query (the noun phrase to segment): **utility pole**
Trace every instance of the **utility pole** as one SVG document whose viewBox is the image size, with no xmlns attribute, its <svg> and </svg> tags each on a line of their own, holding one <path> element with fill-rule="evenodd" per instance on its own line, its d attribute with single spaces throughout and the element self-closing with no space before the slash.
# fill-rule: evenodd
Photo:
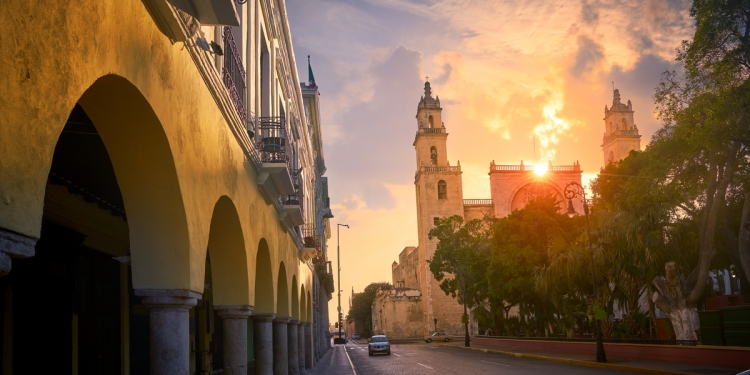
<svg viewBox="0 0 750 375">
<path fill-rule="evenodd" d="M 337 283 L 338 295 L 338 318 L 337 316 L 339 332 L 338 338 L 334 341 L 339 340 L 333 343 L 346 343 L 341 334 L 342 328 L 342 320 L 341 297 L 341 286 L 340 273 L 341 269 L 340 260 L 340 227 L 343 226 L 349 229 L 349 225 L 337 223 L 337 257 L 338 279 Z"/>
</svg>

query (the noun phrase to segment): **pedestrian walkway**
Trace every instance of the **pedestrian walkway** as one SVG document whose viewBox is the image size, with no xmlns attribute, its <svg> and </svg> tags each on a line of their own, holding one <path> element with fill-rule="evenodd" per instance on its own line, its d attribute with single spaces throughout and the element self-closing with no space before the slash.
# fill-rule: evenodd
<svg viewBox="0 0 750 375">
<path fill-rule="evenodd" d="M 350 375 L 354 374 L 352 365 L 345 351 L 346 349 L 344 345 L 334 345 L 316 364 L 314 368 L 306 371 L 305 373 L 309 375 Z"/>
<path fill-rule="evenodd" d="M 607 357 L 608 363 L 597 363 L 592 352 L 590 356 L 585 355 L 544 351 L 537 351 L 525 349 L 505 349 L 499 350 L 497 347 L 472 343 L 470 348 L 464 347 L 463 341 L 440 345 L 447 347 L 503 354 L 517 357 L 521 357 L 572 364 L 581 366 L 602 368 L 646 374 L 657 375 L 734 375 L 742 370 L 716 366 L 696 365 L 692 364 L 656 361 L 611 357 Z"/>
</svg>

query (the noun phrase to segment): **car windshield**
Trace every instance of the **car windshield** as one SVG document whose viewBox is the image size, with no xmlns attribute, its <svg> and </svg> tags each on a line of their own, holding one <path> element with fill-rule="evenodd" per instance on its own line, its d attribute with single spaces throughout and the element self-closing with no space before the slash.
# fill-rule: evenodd
<svg viewBox="0 0 750 375">
<path fill-rule="evenodd" d="M 373 337 L 371 341 L 374 342 L 386 342 L 388 341 L 386 337 L 382 337 L 383 336 L 379 337 Z"/>
</svg>

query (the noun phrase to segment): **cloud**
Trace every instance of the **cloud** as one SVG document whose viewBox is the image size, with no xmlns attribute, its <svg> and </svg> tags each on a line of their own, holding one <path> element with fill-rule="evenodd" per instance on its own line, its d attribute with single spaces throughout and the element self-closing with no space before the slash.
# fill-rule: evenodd
<svg viewBox="0 0 750 375">
<path fill-rule="evenodd" d="M 342 137 L 335 146 L 326 150 L 327 164 L 330 170 L 336 170 L 339 174 L 339 184 L 346 184 L 348 191 L 358 195 L 372 207 L 393 207 L 394 198 L 384 186 L 389 183 L 401 183 L 414 173 L 414 152 L 411 144 L 416 130 L 416 123 L 413 119 L 419 98 L 419 93 L 422 57 L 420 53 L 400 45 L 380 60 L 372 60 L 367 74 L 375 79 L 368 100 L 356 101 L 340 113 L 340 118 Z"/>
<path fill-rule="evenodd" d="M 675 51 L 682 40 L 691 38 L 695 26 L 689 15 L 691 0 L 589 0 L 569 1 L 529 0 L 371 0 L 355 2 L 344 0 L 287 0 L 296 56 L 312 55 L 316 79 L 321 91 L 325 151 L 334 213 L 338 220 L 358 221 L 357 227 L 370 234 L 358 239 L 387 259 L 385 266 L 372 264 L 370 271 L 346 274 L 359 291 L 371 281 L 390 280 L 390 263 L 405 245 L 417 245 L 413 229 L 400 226 L 415 225 L 414 210 L 402 208 L 414 202 L 413 178 L 415 169 L 413 142 L 416 125 L 414 118 L 424 76 L 430 76 L 434 94 L 440 96 L 448 138 L 448 154 L 450 162 L 462 161 L 464 191 L 467 198 L 489 197 L 488 161 L 517 164 L 522 158 L 527 164 L 551 159 L 554 164 L 570 164 L 579 159 L 587 181 L 602 165 L 603 106 L 612 102 L 612 81 L 619 88 L 624 100 L 632 100 L 644 147 L 659 124 L 653 114 L 653 92 L 662 71 L 679 68 L 674 61 Z M 302 58 L 297 65 L 304 78 L 307 66 Z"/>
<path fill-rule="evenodd" d="M 569 72 L 575 77 L 581 77 L 583 74 L 592 72 L 601 62 L 604 57 L 604 50 L 602 46 L 587 36 L 579 35 L 577 44 L 578 50 L 575 56 L 574 63 L 569 69 Z"/>
</svg>

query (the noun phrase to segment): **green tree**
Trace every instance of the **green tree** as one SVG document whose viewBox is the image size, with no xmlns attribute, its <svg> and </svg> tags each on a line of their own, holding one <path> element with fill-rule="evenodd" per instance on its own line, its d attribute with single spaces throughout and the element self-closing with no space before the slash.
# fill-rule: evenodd
<svg viewBox="0 0 750 375">
<path fill-rule="evenodd" d="M 370 337 L 372 334 L 372 304 L 379 290 L 388 290 L 392 289 L 392 285 L 387 282 L 374 282 L 365 287 L 364 291 L 360 293 L 355 293 L 352 298 L 352 305 L 347 315 L 346 320 L 349 321 L 354 321 L 356 326 L 363 337 Z"/>
<path fill-rule="evenodd" d="M 432 258 L 428 260 L 430 270 L 444 292 L 455 298 L 468 309 L 472 309 L 478 306 L 485 307 L 487 286 L 486 277 L 486 260 L 490 252 L 489 247 L 489 228 L 493 219 L 463 221 L 463 217 L 456 215 L 438 219 L 437 225 L 429 233 L 429 238 L 439 240 Z M 468 316 L 466 313 L 462 320 L 465 326 L 466 338 L 466 344 L 468 347 Z"/>
<path fill-rule="evenodd" d="M 487 274 L 490 295 L 497 300 L 503 301 L 506 309 L 513 305 L 519 306 L 521 323 L 528 336 L 535 331 L 549 335 L 552 331 L 552 326 L 559 312 L 555 305 L 559 301 L 556 294 L 546 288 L 536 288 L 536 273 L 548 266 L 550 249 L 555 242 L 570 243 L 580 234 L 581 217 L 572 219 L 559 213 L 560 204 L 554 196 L 541 196 L 532 200 L 522 209 L 513 212 L 505 218 L 498 219 L 493 228 L 493 251 Z"/>
</svg>

